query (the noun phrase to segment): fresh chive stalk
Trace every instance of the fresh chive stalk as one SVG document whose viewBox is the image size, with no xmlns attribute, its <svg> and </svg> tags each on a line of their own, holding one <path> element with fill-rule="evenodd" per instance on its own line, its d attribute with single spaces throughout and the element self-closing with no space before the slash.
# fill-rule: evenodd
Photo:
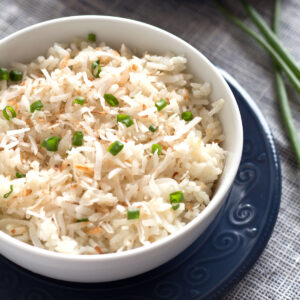
<svg viewBox="0 0 300 300">
<path fill-rule="evenodd" d="M 291 83 L 299 94 L 300 94 L 300 82 L 297 77 L 287 64 L 281 57 L 274 49 L 271 45 L 266 42 L 257 34 L 247 26 L 239 19 L 236 17 L 218 1 L 215 1 L 216 4 L 223 13 L 234 23 L 245 32 L 260 44 L 272 57 L 278 66 L 280 66 L 284 72 L 285 72 Z"/>
<path fill-rule="evenodd" d="M 285 62 L 298 79 L 299 81 L 300 79 L 300 69 L 297 63 L 280 41 L 277 36 L 269 27 L 252 5 L 250 5 L 248 1 L 244 0 L 242 0 L 242 3 L 248 15 L 259 30 L 271 46 Z"/>
<path fill-rule="evenodd" d="M 292 115 L 285 86 L 284 82 L 281 75 L 280 70 L 274 63 L 275 75 L 275 82 L 277 93 L 280 108 L 284 124 L 286 128 L 289 139 L 295 154 L 298 165 L 300 168 L 300 143 L 297 131 L 292 120 Z M 275 0 L 274 10 L 273 25 L 273 30 L 276 35 L 278 35 L 279 27 L 279 22 L 280 8 L 281 4 L 280 0 Z"/>
</svg>

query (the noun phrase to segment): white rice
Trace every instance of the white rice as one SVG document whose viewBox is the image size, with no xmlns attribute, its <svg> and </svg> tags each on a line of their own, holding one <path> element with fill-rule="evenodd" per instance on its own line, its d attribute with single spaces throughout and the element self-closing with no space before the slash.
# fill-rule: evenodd
<svg viewBox="0 0 300 300">
<path fill-rule="evenodd" d="M 133 56 L 131 51 L 123 45 L 119 53 L 105 45 L 77 40 L 70 45 L 55 44 L 49 49 L 47 57 L 39 57 L 28 65 L 14 64 L 24 72 L 23 82 L 2 84 L 0 92 L 0 110 L 9 105 L 15 109 L 17 117 L 8 121 L 0 114 L 0 229 L 21 241 L 53 251 L 76 254 L 91 254 L 119 252 L 149 244 L 176 232 L 201 213 L 208 204 L 213 194 L 215 184 L 223 170 L 226 154 L 219 144 L 224 140 L 221 125 L 217 115 L 224 102 L 223 98 L 211 104 L 209 97 L 211 90 L 210 84 L 206 82 L 195 82 L 192 75 L 184 73 L 187 61 L 185 57 L 171 55 L 161 56 L 146 54 L 142 57 Z M 57 152 L 50 152 L 41 147 L 42 141 L 51 136 L 61 136 Z M 184 199 L 177 210 L 173 209 L 169 198 L 170 192 L 183 191 Z M 71 148 L 73 135 L 75 130 L 84 132 L 83 146 Z M 124 144 L 123 150 L 115 156 L 108 152 L 108 146 L 117 139 Z M 130 115 L 134 122 L 129 128 L 115 120 L 118 113 Z M 104 94 L 114 94 L 119 100 L 119 106 L 111 107 L 105 102 Z M 94 78 L 91 73 L 91 64 L 99 59 L 101 64 L 100 78 Z M 127 209 L 140 208 L 140 218 L 127 221 Z M 45 107 L 40 111 L 30 112 L 30 105 L 40 99 Z M 162 111 L 158 112 L 154 102 L 163 98 L 169 103 Z M 152 154 L 151 145 L 158 142 L 163 148 L 162 155 Z M 194 119 L 188 122 L 181 119 L 181 113 L 188 110 L 193 113 Z M 80 95 L 86 98 L 85 105 L 74 104 L 74 99 Z M 154 123 L 158 129 L 153 133 L 147 128 Z M 26 178 L 16 178 L 16 172 L 26 174 Z M 14 191 L 7 197 L 3 196 L 10 191 L 10 185 Z M 89 221 L 76 222 L 85 219 Z"/>
</svg>

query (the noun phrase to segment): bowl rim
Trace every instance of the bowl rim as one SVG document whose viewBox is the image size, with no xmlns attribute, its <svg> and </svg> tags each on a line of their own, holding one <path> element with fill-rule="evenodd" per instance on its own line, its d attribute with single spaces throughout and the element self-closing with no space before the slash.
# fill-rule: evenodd
<svg viewBox="0 0 300 300">
<path fill-rule="evenodd" d="M 73 254 L 61 253 L 46 249 L 39 248 L 35 246 L 22 242 L 0 230 L 0 240 L 7 243 L 12 247 L 17 247 L 28 253 L 30 252 L 45 258 L 54 258 L 59 260 L 91 262 L 97 261 L 123 259 L 158 249 L 172 240 L 176 240 L 198 224 L 202 220 L 208 217 L 220 204 L 228 192 L 237 172 L 240 162 L 243 146 L 243 133 L 241 117 L 234 95 L 223 77 L 214 65 L 196 48 L 181 38 L 165 30 L 147 23 L 126 18 L 112 16 L 94 15 L 76 15 L 74 16 L 62 17 L 40 22 L 17 31 L 0 40 L 0 47 L 11 40 L 15 39 L 24 34 L 31 31 L 41 29 L 50 25 L 68 22 L 79 22 L 85 20 L 99 20 L 111 22 L 116 22 L 120 24 L 131 24 L 151 30 L 163 35 L 167 38 L 184 45 L 188 52 L 196 54 L 199 57 L 211 68 L 215 76 L 219 78 L 223 84 L 228 97 L 232 98 L 232 108 L 237 121 L 241 125 L 236 128 L 239 139 L 237 148 L 238 152 L 228 173 L 226 179 L 227 185 L 222 184 L 219 188 L 217 194 L 214 194 L 208 205 L 202 212 L 183 227 L 177 232 L 169 235 L 148 245 L 144 245 L 137 248 L 127 250 L 123 252 L 106 253 L 101 255 Z"/>
</svg>

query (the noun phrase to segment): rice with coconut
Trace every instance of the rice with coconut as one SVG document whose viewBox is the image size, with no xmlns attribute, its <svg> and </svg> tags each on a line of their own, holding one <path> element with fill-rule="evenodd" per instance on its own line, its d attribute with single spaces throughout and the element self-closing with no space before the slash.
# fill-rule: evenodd
<svg viewBox="0 0 300 300">
<path fill-rule="evenodd" d="M 56 252 L 79 254 L 97 254 L 123 251 L 149 244 L 176 232 L 201 213 L 209 203 L 215 183 L 222 172 L 226 154 L 219 144 L 224 140 L 221 125 L 217 115 L 224 102 L 223 98 L 212 103 L 209 99 L 211 90 L 210 83 L 196 82 L 190 74 L 184 73 L 187 62 L 186 57 L 169 54 L 162 56 L 146 54 L 137 58 L 123 44 L 119 53 L 104 44 L 77 40 L 69 45 L 55 44 L 49 49 L 46 57 L 41 56 L 29 64 L 14 63 L 11 68 L 22 72 L 22 80 L 15 82 L 10 80 L 0 80 L 0 176 L 0 229 L 18 240 Z M 21 79 L 11 76 L 12 80 Z"/>
</svg>

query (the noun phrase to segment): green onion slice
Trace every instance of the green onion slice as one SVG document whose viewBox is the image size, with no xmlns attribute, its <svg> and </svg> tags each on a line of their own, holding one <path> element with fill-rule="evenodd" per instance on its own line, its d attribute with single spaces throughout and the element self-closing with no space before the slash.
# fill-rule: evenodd
<svg viewBox="0 0 300 300">
<path fill-rule="evenodd" d="M 88 40 L 92 42 L 95 42 L 96 40 L 96 35 L 93 33 L 89 33 L 88 36 Z"/>
<path fill-rule="evenodd" d="M 8 70 L 5 68 L 0 68 L 0 80 L 8 80 Z"/>
<path fill-rule="evenodd" d="M 41 146 L 45 148 L 49 151 L 54 152 L 58 150 L 58 144 L 61 139 L 61 138 L 57 136 L 53 136 L 51 137 L 50 137 L 44 140 L 41 144 Z"/>
<path fill-rule="evenodd" d="M 72 139 L 72 145 L 75 146 L 81 146 L 83 143 L 83 132 L 81 131 L 75 131 L 75 132 Z"/>
<path fill-rule="evenodd" d="M 10 106 L 6 106 L 2 111 L 3 115 L 5 118 L 5 119 L 9 120 L 16 117 L 16 113 L 13 107 Z M 11 116 L 9 116 L 8 112 L 6 111 L 9 110 Z"/>
<path fill-rule="evenodd" d="M 158 111 L 160 111 L 167 106 L 167 102 L 166 100 L 162 98 L 163 99 L 158 100 L 155 104 L 155 107 L 156 105 Z"/>
<path fill-rule="evenodd" d="M 153 124 L 152 123 L 149 127 L 149 129 L 151 132 L 155 132 L 157 129 L 157 127 Z"/>
<path fill-rule="evenodd" d="M 76 97 L 74 101 L 75 105 L 76 104 L 84 105 L 86 99 L 84 97 L 78 96 L 80 97 Z"/>
<path fill-rule="evenodd" d="M 40 100 L 33 102 L 30 106 L 30 110 L 32 114 L 35 110 L 40 111 L 41 111 L 41 110 L 43 107 L 44 106 L 42 102 L 40 101 L 42 100 Z"/>
<path fill-rule="evenodd" d="M 130 208 L 132 209 L 128 209 L 127 212 L 127 219 L 130 220 L 135 219 L 139 219 L 140 215 L 140 209 L 138 208 Z"/>
<path fill-rule="evenodd" d="M 100 65 L 100 61 L 99 60 L 97 61 L 92 63 L 91 67 L 91 71 L 92 75 L 96 78 L 99 78 L 100 76 L 101 69 Z"/>
<path fill-rule="evenodd" d="M 111 144 L 108 148 L 108 152 L 109 152 L 114 156 L 115 156 L 123 149 L 124 145 L 124 144 L 119 141 L 115 141 L 115 142 Z"/>
<path fill-rule="evenodd" d="M 116 97 L 111 94 L 104 94 L 104 98 L 107 103 L 111 106 L 118 106 L 119 104 L 119 102 Z"/>
<path fill-rule="evenodd" d="M 26 175 L 18 172 L 16 172 L 16 177 L 18 178 L 22 178 L 26 177 Z"/>
<path fill-rule="evenodd" d="M 181 116 L 183 120 L 187 121 L 191 121 L 193 118 L 193 116 L 191 112 L 190 111 L 186 111 L 182 113 Z"/>
<path fill-rule="evenodd" d="M 8 198 L 13 191 L 13 185 L 10 185 L 10 191 L 2 196 L 5 198 Z"/>
<path fill-rule="evenodd" d="M 89 221 L 88 218 L 82 218 L 84 219 L 80 219 L 76 220 L 76 223 L 84 222 L 88 222 Z"/>
<path fill-rule="evenodd" d="M 183 202 L 184 200 L 184 196 L 182 191 L 178 191 L 174 192 L 169 195 L 170 201 L 170 202 L 172 205 L 173 210 L 177 210 L 179 207 L 179 203 Z"/>
<path fill-rule="evenodd" d="M 9 74 L 10 80 L 13 81 L 18 81 L 22 80 L 23 74 L 21 71 L 15 70 L 11 70 Z"/>
<path fill-rule="evenodd" d="M 154 154 L 157 150 L 157 154 L 160 155 L 161 155 L 162 151 L 162 146 L 159 144 L 153 144 L 151 150 L 151 152 Z"/>
<path fill-rule="evenodd" d="M 133 125 L 133 121 L 131 117 L 129 115 L 123 114 L 118 114 L 117 117 L 117 122 L 120 122 L 126 125 L 126 127 L 129 127 Z"/>
</svg>

